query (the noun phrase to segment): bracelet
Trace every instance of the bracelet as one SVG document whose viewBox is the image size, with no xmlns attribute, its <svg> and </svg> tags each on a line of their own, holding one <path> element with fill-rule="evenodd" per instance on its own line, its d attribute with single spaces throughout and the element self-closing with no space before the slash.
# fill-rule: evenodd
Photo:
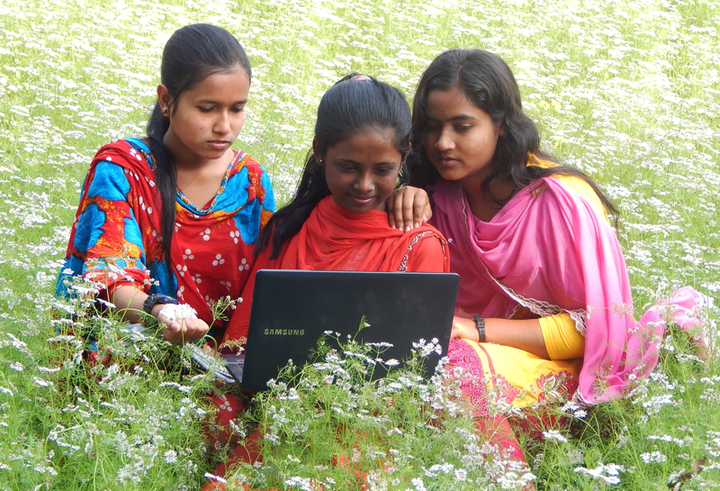
<svg viewBox="0 0 720 491">
<path fill-rule="evenodd" d="M 485 328 L 485 322 L 483 318 L 478 315 L 473 315 L 476 325 L 478 331 L 479 339 L 478 343 L 483 343 L 486 341 Z"/>
</svg>

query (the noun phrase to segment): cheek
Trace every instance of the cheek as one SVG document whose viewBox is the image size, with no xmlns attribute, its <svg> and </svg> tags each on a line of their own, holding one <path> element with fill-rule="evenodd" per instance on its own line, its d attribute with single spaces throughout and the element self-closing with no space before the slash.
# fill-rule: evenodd
<svg viewBox="0 0 720 491">
<path fill-rule="evenodd" d="M 423 143 L 424 149 L 426 153 L 430 153 L 434 146 L 435 138 L 433 134 L 428 132 L 424 135 L 423 139 Z"/>
<path fill-rule="evenodd" d="M 241 112 L 243 113 L 239 113 L 239 114 L 235 121 L 235 126 L 238 132 L 239 131 L 240 131 L 244 125 L 246 114 L 245 112 Z"/>
</svg>

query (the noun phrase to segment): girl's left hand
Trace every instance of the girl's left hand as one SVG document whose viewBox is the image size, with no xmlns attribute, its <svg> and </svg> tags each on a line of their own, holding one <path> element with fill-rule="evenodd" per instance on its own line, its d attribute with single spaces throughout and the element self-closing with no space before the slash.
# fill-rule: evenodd
<svg viewBox="0 0 720 491">
<path fill-rule="evenodd" d="M 429 220 L 432 216 L 429 198 L 425 190 L 410 186 L 406 186 L 396 190 L 386 199 L 386 205 L 390 227 L 401 230 L 406 232 L 418 227 Z"/>
<path fill-rule="evenodd" d="M 479 334 L 474 319 L 470 319 L 454 316 L 451 334 L 451 339 L 465 339 L 473 341 L 479 341 Z"/>
</svg>

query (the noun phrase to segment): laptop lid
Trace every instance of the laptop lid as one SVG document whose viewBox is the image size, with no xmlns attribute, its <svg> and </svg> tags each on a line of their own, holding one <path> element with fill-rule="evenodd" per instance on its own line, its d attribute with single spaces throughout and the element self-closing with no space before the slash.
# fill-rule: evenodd
<svg viewBox="0 0 720 491">
<path fill-rule="evenodd" d="M 401 361 L 410 357 L 413 343 L 423 339 L 429 341 L 437 337 L 446 355 L 450 337 L 459 278 L 455 273 L 362 272 L 346 271 L 259 270 L 256 275 L 242 380 L 243 389 L 261 390 L 267 388 L 267 381 L 278 376 L 279 369 L 287 365 L 290 359 L 296 367 L 305 363 L 321 335 L 327 331 L 340 332 L 342 337 L 357 335 L 363 315 L 369 325 L 358 334 L 357 339 L 366 342 L 387 342 L 394 346 L 380 355 L 384 361 L 393 358 Z M 426 363 L 426 369 L 433 371 L 441 355 L 431 355 Z M 376 376 L 384 375 L 378 369 Z"/>
</svg>

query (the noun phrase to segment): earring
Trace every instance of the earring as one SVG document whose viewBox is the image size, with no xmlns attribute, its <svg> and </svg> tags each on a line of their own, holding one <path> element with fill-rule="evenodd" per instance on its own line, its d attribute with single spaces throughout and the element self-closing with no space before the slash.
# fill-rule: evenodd
<svg viewBox="0 0 720 491">
<path fill-rule="evenodd" d="M 169 111 L 168 107 L 164 107 L 163 109 L 162 107 L 162 113 L 164 116 L 168 116 L 169 112 Z"/>
</svg>

